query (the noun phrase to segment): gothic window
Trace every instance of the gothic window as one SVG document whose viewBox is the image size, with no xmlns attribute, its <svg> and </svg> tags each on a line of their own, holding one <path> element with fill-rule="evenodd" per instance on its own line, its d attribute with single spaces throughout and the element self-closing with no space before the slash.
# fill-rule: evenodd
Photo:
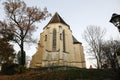
<svg viewBox="0 0 120 80">
<path fill-rule="evenodd" d="M 66 51 L 65 44 L 65 30 L 63 30 L 63 51 L 65 52 Z"/>
<path fill-rule="evenodd" d="M 62 32 L 62 26 L 59 26 L 60 34 L 60 40 L 62 40 L 62 35 L 61 30 Z"/>
<path fill-rule="evenodd" d="M 62 40 L 62 33 L 60 33 L 60 40 Z"/>
<path fill-rule="evenodd" d="M 56 49 L 56 30 L 54 28 L 53 33 L 53 45 L 52 48 L 53 46 L 53 51 L 57 50 Z"/>
<path fill-rule="evenodd" d="M 45 35 L 45 41 L 47 41 L 47 35 Z"/>
</svg>

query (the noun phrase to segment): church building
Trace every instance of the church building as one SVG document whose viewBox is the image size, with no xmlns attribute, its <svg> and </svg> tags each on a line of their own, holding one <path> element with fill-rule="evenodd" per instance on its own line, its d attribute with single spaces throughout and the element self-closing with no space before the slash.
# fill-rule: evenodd
<svg viewBox="0 0 120 80">
<path fill-rule="evenodd" d="M 82 43 L 77 40 L 72 34 L 72 30 L 71 30 L 69 25 L 62 19 L 58 13 L 55 13 L 54 15 L 49 22 L 43 29 L 43 31 L 40 35 L 40 40 L 38 44 L 37 51 L 32 57 L 32 59 L 30 63 L 30 67 L 32 68 L 41 67 L 58 66 L 70 66 L 75 67 L 84 68 L 86 67 L 85 62 L 85 56 L 84 56 Z"/>
</svg>

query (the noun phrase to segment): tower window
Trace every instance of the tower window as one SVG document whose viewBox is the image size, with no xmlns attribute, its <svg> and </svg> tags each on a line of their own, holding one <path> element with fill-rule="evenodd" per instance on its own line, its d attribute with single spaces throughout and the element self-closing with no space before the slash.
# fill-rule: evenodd
<svg viewBox="0 0 120 80">
<path fill-rule="evenodd" d="M 62 33 L 60 33 L 60 40 L 62 40 Z"/>
<path fill-rule="evenodd" d="M 45 35 L 45 41 L 47 41 L 47 35 Z"/>
<path fill-rule="evenodd" d="M 56 30 L 54 28 L 53 33 L 53 51 L 57 50 L 56 49 Z"/>
<path fill-rule="evenodd" d="M 65 30 L 63 30 L 63 51 L 65 52 L 66 51 L 65 42 Z"/>
</svg>

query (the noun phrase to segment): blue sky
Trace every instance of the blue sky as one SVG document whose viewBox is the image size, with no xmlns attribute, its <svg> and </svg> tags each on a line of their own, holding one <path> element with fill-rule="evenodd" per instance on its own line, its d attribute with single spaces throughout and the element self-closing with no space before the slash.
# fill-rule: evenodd
<svg viewBox="0 0 120 80">
<path fill-rule="evenodd" d="M 120 14 L 120 0 L 22 0 L 26 2 L 28 6 L 36 6 L 42 9 L 45 7 L 47 7 L 48 10 L 53 16 L 55 12 L 58 12 L 63 19 L 64 19 L 67 24 L 69 24 L 73 34 L 80 42 L 82 42 L 84 47 L 86 47 L 87 46 L 83 38 L 82 37 L 83 33 L 87 26 L 91 25 L 100 26 L 101 28 L 105 28 L 107 32 L 105 37 L 106 37 L 105 39 L 113 38 L 114 39 L 120 39 L 119 37 L 120 37 L 117 29 L 114 25 L 109 22 L 110 19 L 113 13 L 117 13 Z M 36 24 L 39 27 L 37 32 L 34 35 L 34 37 L 38 40 L 39 40 L 39 36 L 42 31 L 43 31 L 43 27 L 47 24 L 50 19 L 50 17 L 45 21 L 40 22 L 42 23 Z M 35 53 L 36 49 L 35 50 L 36 44 L 35 46 L 31 46 L 31 48 L 26 48 L 27 52 L 27 55 L 33 55 Z M 0 3 L 0 20 L 4 18 L 4 14 L 2 6 L 2 2 L 6 0 L 1 0 Z M 90 64 L 90 62 L 86 62 L 89 64 Z M 85 50 L 87 49 L 85 48 L 84 48 Z"/>
</svg>

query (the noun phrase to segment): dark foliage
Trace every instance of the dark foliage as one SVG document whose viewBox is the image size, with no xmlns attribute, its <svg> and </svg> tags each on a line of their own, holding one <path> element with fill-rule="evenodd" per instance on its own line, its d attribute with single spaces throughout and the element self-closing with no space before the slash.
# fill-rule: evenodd
<svg viewBox="0 0 120 80">
<path fill-rule="evenodd" d="M 16 68 L 18 68 L 18 64 L 9 64 L 6 63 L 2 64 L 2 71 L 0 71 L 4 74 L 11 75 L 18 73 L 17 72 Z"/>
<path fill-rule="evenodd" d="M 5 38 L 0 38 L 0 63 L 13 63 L 13 62 L 15 55 L 14 50 L 12 45 L 10 44 L 9 43 Z"/>
</svg>

